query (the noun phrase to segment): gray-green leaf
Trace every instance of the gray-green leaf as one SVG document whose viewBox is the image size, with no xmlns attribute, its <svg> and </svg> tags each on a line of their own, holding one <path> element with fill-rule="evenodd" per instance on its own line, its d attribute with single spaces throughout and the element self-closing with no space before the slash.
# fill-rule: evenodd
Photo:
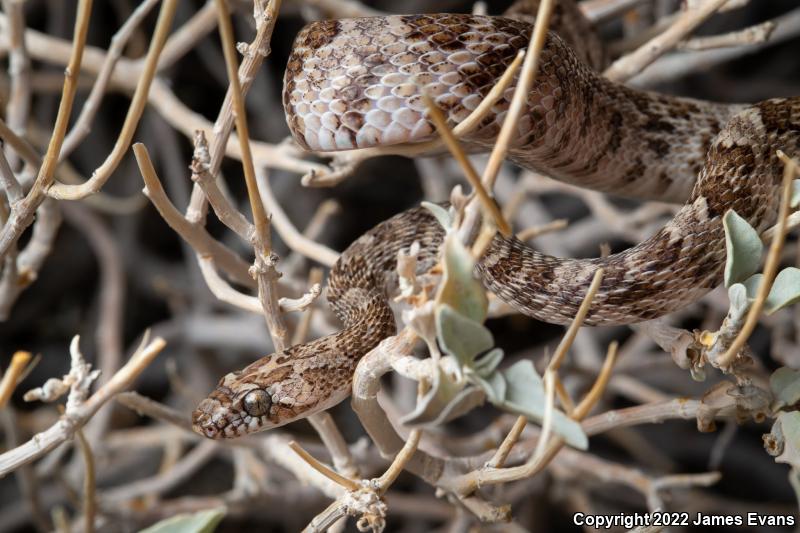
<svg viewBox="0 0 800 533">
<path fill-rule="evenodd" d="M 800 269 L 793 267 L 787 267 L 776 276 L 765 303 L 765 310 L 767 314 L 771 314 L 782 308 L 800 301 Z"/>
<path fill-rule="evenodd" d="M 495 372 L 486 377 L 475 375 L 471 376 L 470 379 L 479 385 L 485 391 L 488 401 L 495 405 L 501 405 L 506 395 L 507 385 L 502 373 L 500 372 Z"/>
<path fill-rule="evenodd" d="M 524 416 L 541 424 L 544 418 L 546 398 L 543 383 L 530 361 L 524 360 L 513 365 L 503 372 L 507 385 L 505 399 L 501 407 Z M 552 428 L 553 432 L 563 437 L 566 443 L 576 448 L 584 450 L 588 448 L 588 438 L 579 423 L 569 418 L 561 411 L 554 409 L 552 420 Z"/>
<path fill-rule="evenodd" d="M 214 531 L 219 523 L 225 515 L 227 510 L 223 507 L 189 514 L 179 514 L 161 521 L 147 528 L 140 531 L 140 533 L 210 533 Z"/>
<path fill-rule="evenodd" d="M 459 417 L 465 414 L 474 408 L 484 403 L 486 396 L 482 390 L 474 386 L 465 386 L 465 382 L 458 383 L 437 366 L 437 374 L 431 389 L 418 401 L 414 410 L 402 418 L 401 422 L 406 425 L 416 427 L 434 427 Z"/>
<path fill-rule="evenodd" d="M 795 179 L 792 184 L 792 191 L 790 201 L 790 207 L 794 208 L 800 205 L 800 179 Z"/>
<path fill-rule="evenodd" d="M 494 342 L 490 331 L 480 323 L 465 316 L 455 310 L 449 304 L 441 304 L 436 310 L 436 322 L 437 336 L 445 352 L 455 357 L 459 362 L 461 366 L 472 367 L 477 355 L 492 348 Z"/>
<path fill-rule="evenodd" d="M 756 230 L 733 210 L 728 210 L 723 218 L 723 222 L 725 231 L 727 256 L 724 275 L 724 282 L 726 287 L 744 281 L 758 270 L 763 250 L 763 245 Z"/>
<path fill-rule="evenodd" d="M 800 399 L 800 371 L 785 367 L 781 367 L 774 371 L 770 378 L 770 387 L 775 398 L 775 408 L 779 409 L 785 406 L 791 406 L 796 404 Z"/>
<path fill-rule="evenodd" d="M 461 314 L 478 322 L 483 322 L 486 317 L 488 302 L 483 286 L 474 278 L 473 273 L 475 263 L 474 259 L 455 234 L 450 234 L 445 238 L 444 253 L 444 278 L 436 298 L 437 305 L 448 304 Z"/>
<path fill-rule="evenodd" d="M 505 356 L 503 350 L 499 348 L 495 348 L 480 358 L 479 360 L 475 361 L 473 369 L 477 374 L 484 378 L 492 374 Z"/>
<path fill-rule="evenodd" d="M 783 437 L 783 449 L 781 454 L 775 458 L 776 462 L 789 464 L 796 468 L 800 468 L 800 412 L 794 411 L 780 413 L 775 424 L 780 424 L 780 432 Z"/>
</svg>

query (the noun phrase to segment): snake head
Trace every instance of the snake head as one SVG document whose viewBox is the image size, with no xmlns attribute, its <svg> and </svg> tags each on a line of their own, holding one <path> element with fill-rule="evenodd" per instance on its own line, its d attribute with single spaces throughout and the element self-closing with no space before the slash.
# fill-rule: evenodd
<svg viewBox="0 0 800 533">
<path fill-rule="evenodd" d="M 327 339 L 323 338 L 307 344 L 294 346 L 281 353 L 265 356 L 242 370 L 230 373 L 223 377 L 215 388 L 198 406 L 192 414 L 192 428 L 197 433 L 211 439 L 233 438 L 281 426 L 331 407 L 346 398 L 349 393 L 354 364 L 352 359 L 340 356 L 340 351 Z"/>
<path fill-rule="evenodd" d="M 283 102 L 289 128 L 297 142 L 307 150 L 332 151 L 426 141 L 434 138 L 434 128 L 427 116 L 427 107 L 421 96 L 423 92 L 431 97 L 453 125 L 459 123 L 473 111 L 505 71 L 519 50 L 527 46 L 531 28 L 527 23 L 507 18 L 452 14 L 404 15 L 319 21 L 306 26 L 297 36 L 288 62 L 284 80 Z M 507 95 L 501 98 L 474 133 L 476 138 L 484 138 L 497 130 L 512 93 L 507 89 Z"/>
<path fill-rule="evenodd" d="M 271 422 L 270 417 L 272 409 L 272 397 L 267 391 L 255 385 L 234 389 L 229 386 L 232 381 L 236 381 L 240 375 L 239 371 L 225 376 L 211 394 L 200 403 L 193 413 L 192 418 L 192 427 L 195 432 L 212 439 L 233 438 L 279 425 Z"/>
</svg>

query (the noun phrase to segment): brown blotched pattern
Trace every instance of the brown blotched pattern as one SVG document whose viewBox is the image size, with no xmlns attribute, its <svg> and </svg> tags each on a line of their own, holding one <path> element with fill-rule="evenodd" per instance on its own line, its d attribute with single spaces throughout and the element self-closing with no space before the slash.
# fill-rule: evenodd
<svg viewBox="0 0 800 533">
<path fill-rule="evenodd" d="M 720 282 L 725 258 L 723 214 L 733 208 L 759 231 L 775 223 L 783 167 L 775 156 L 776 148 L 800 157 L 800 98 L 769 100 L 749 107 L 721 105 L 636 91 L 603 79 L 583 65 L 560 37 L 550 34 L 511 157 L 520 164 L 579 185 L 635 197 L 687 202 L 677 215 L 656 235 L 629 250 L 600 259 L 562 259 L 541 254 L 517 240 L 496 236 L 475 271 L 484 286 L 524 314 L 552 323 L 570 323 L 598 267 L 606 273 L 585 323 L 592 325 L 630 324 L 662 316 L 695 301 Z M 420 87 L 432 94 L 454 124 L 461 120 L 475 107 L 517 51 L 526 46 L 531 27 L 522 20 L 461 15 L 419 15 L 317 22 L 300 33 L 287 69 L 284 101 L 291 130 L 299 143 L 314 150 L 333 150 L 429 139 L 434 134 L 419 97 Z M 199 405 L 193 416 L 194 429 L 211 438 L 228 438 L 281 425 L 330 407 L 349 395 L 353 371 L 360 358 L 395 330 L 395 321 L 387 301 L 397 281 L 394 272 L 398 251 L 420 242 L 419 273 L 434 265 L 444 230 L 425 209 L 416 208 L 391 218 L 356 240 L 342 255 L 329 275 L 328 299 L 346 328 L 339 333 L 268 356 L 223 378 L 214 392 Z M 490 146 L 508 106 L 511 90 L 469 140 L 474 145 Z M 561 18 L 568 21 L 576 11 L 567 9 Z"/>
<path fill-rule="evenodd" d="M 298 143 L 310 150 L 330 151 L 428 141 L 436 136 L 420 93 L 429 94 L 454 125 L 464 120 L 478 105 L 517 54 L 527 46 L 532 24 L 515 18 L 444 14 L 377 17 L 317 22 L 304 27 L 296 39 L 285 74 L 284 105 L 290 129 Z M 579 55 L 556 33 L 550 32 L 542 52 L 540 68 L 528 98 L 509 157 L 518 164 L 577 185 L 629 197 L 683 202 L 688 198 L 711 141 L 733 114 L 742 110 L 744 106 L 719 104 L 638 91 L 607 81 L 583 61 L 599 62 L 602 55 L 585 50 Z M 515 91 L 512 85 L 476 130 L 465 137 L 471 150 L 491 149 Z M 575 13 L 565 11 L 563 1 L 556 22 L 572 42 L 587 41 Z"/>
</svg>

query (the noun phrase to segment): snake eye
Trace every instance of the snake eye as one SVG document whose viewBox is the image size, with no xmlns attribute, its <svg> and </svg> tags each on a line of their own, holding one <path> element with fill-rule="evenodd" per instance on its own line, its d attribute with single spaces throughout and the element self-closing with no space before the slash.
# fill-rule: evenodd
<svg viewBox="0 0 800 533">
<path fill-rule="evenodd" d="M 271 405 L 271 397 L 263 390 L 258 389 L 250 392 L 243 398 L 243 406 L 246 412 L 251 416 L 257 416 L 255 417 L 266 415 Z"/>
</svg>

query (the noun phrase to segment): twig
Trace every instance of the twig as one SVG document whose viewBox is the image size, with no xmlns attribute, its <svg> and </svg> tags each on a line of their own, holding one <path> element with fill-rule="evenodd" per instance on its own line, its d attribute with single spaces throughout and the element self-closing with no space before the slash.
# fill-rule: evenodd
<svg viewBox="0 0 800 533">
<path fill-rule="evenodd" d="M 257 251 L 264 257 L 268 256 L 270 251 L 267 216 L 259 197 L 253 161 L 249 143 L 249 130 L 247 122 L 243 95 L 238 74 L 239 67 L 234 46 L 235 39 L 226 0 L 215 0 L 217 9 L 219 30 L 229 79 L 233 105 L 233 114 L 237 130 L 242 157 L 242 163 L 258 244 L 264 248 Z"/>
<path fill-rule="evenodd" d="M 336 425 L 332 416 L 326 411 L 313 414 L 308 420 L 317 432 L 326 448 L 330 453 L 333 464 L 337 471 L 341 473 L 346 477 L 357 477 L 359 473 L 349 449 L 339 429 Z"/>
<path fill-rule="evenodd" d="M 307 337 L 308 333 L 315 310 L 313 306 L 309 305 L 306 309 L 295 329 L 292 339 L 292 345 L 298 344 L 304 342 Z M 322 282 L 323 272 L 321 268 L 315 267 L 309 271 L 308 282 L 309 286 L 314 287 L 320 287 L 320 283 Z"/>
<path fill-rule="evenodd" d="M 27 164 L 34 168 L 39 169 L 41 162 L 40 156 L 28 141 L 14 133 L 12 129 L 0 118 L 0 138 L 10 146 L 19 155 L 20 155 Z"/>
<path fill-rule="evenodd" d="M 230 202 L 222 192 L 216 182 L 216 177 L 210 173 L 210 156 L 204 132 L 197 130 L 194 141 L 195 145 L 194 153 L 190 167 L 192 172 L 191 179 L 200 186 L 219 220 L 238 235 L 242 240 L 252 245 L 255 237 L 255 228 Z"/>
<path fill-rule="evenodd" d="M 320 462 L 305 450 L 296 442 L 293 441 L 288 444 L 290 448 L 312 467 L 319 472 L 333 481 L 350 491 L 357 491 L 360 487 L 357 482 L 339 474 Z"/>
<path fill-rule="evenodd" d="M 485 466 L 489 468 L 499 468 L 503 466 L 513 447 L 519 439 L 527 424 L 527 417 L 523 416 L 519 416 L 515 421 L 513 426 L 506 436 L 490 461 Z"/>
<path fill-rule="evenodd" d="M 31 81 L 30 62 L 25 43 L 25 18 L 24 5 L 21 1 L 3 0 L 2 4 L 8 18 L 9 62 L 9 74 L 11 78 L 11 85 L 6 107 L 6 117 L 9 127 L 20 136 L 24 136 L 30 111 L 31 95 Z M 11 159 L 11 166 L 15 166 L 16 158 Z"/>
<path fill-rule="evenodd" d="M 614 81 L 623 82 L 642 71 L 646 67 L 652 63 L 659 57 L 674 47 L 704 21 L 722 7 L 729 0 L 708 0 L 695 9 L 687 9 L 669 28 L 640 47 L 635 51 L 617 60 L 604 72 L 604 76 Z"/>
<path fill-rule="evenodd" d="M 548 365 L 548 370 L 557 371 L 562 363 L 580 328 L 591 307 L 595 296 L 598 291 L 604 275 L 604 270 L 600 268 L 594 273 L 592 281 L 576 314 L 567 331 L 555 351 L 553 357 Z"/>
<path fill-rule="evenodd" d="M 541 432 L 535 449 L 530 460 L 533 464 L 540 462 L 544 455 L 550 436 L 552 429 L 553 413 L 555 409 L 555 377 L 557 370 L 549 366 L 545 372 L 544 376 L 545 398 L 545 405 Z"/>
<path fill-rule="evenodd" d="M 662 57 L 642 72 L 630 79 L 630 84 L 641 87 L 646 87 L 669 81 L 674 81 L 694 72 L 706 71 L 715 66 L 734 59 L 751 54 L 791 39 L 800 34 L 800 9 L 796 9 L 771 20 L 777 25 L 769 40 L 765 42 L 726 48 L 692 52 L 671 54 Z"/>
<path fill-rule="evenodd" d="M 101 508 L 147 495 L 157 495 L 172 489 L 188 479 L 206 464 L 219 452 L 220 448 L 215 442 L 206 440 L 200 443 L 184 456 L 169 470 L 148 478 L 138 480 L 116 488 L 104 491 L 100 498 Z"/>
<path fill-rule="evenodd" d="M 254 165 L 249 142 L 249 136 L 244 99 L 238 73 L 238 64 L 234 47 L 233 29 L 225 0 L 216 0 L 218 13 L 219 27 L 230 85 L 230 91 L 232 95 L 233 111 L 242 157 L 242 163 L 255 229 L 255 240 L 254 244 L 255 258 L 251 273 L 257 282 L 259 299 L 263 309 L 266 322 L 276 351 L 282 351 L 286 346 L 287 329 L 280 312 L 276 287 L 276 283 L 280 275 L 275 268 L 278 258 L 272 251 L 269 221 L 259 194 Z M 279 4 L 279 0 L 272 0 L 271 5 Z"/>
<path fill-rule="evenodd" d="M 257 168 L 256 175 L 258 186 L 262 201 L 271 214 L 271 221 L 276 230 L 288 247 L 294 251 L 327 267 L 333 266 L 339 256 L 337 252 L 300 233 L 291 222 L 275 196 L 271 187 L 267 173 L 263 168 Z"/>
<path fill-rule="evenodd" d="M 555 378 L 562 361 L 573 342 L 590 308 L 595 295 L 602 281 L 604 272 L 602 268 L 597 270 L 576 315 L 558 346 L 546 370 L 545 377 L 551 372 L 551 379 Z M 527 424 L 527 417 L 519 416 L 490 461 L 485 465 L 490 468 L 499 468 L 503 466 L 511 450 Z M 548 401 L 552 400 L 550 392 L 556 391 L 556 379 L 554 379 L 551 387 L 548 391 Z M 546 413 L 544 423 L 548 423 L 549 418 Z M 544 453 L 537 447 L 537 453 Z"/>
<path fill-rule="evenodd" d="M 146 148 L 143 144 L 138 143 L 133 145 L 133 150 L 145 184 L 144 193 L 152 202 L 166 222 L 199 254 L 213 257 L 215 263 L 237 282 L 246 286 L 253 286 L 254 282 L 248 271 L 248 265 L 236 254 L 209 235 L 207 231 L 201 226 L 190 222 L 180 213 L 168 199 L 154 168 Z"/>
<path fill-rule="evenodd" d="M 52 184 L 58 158 L 63 141 L 77 88 L 77 81 L 85 44 L 92 4 L 92 0 L 80 0 L 75 21 L 72 52 L 65 72 L 63 89 L 56 120 L 47 150 L 37 176 L 27 196 L 13 207 L 10 216 L 0 232 L 0 259 L 2 259 L 33 219 L 33 213 L 44 199 L 47 188 Z"/>
<path fill-rule="evenodd" d="M 568 223 L 568 219 L 556 219 L 547 223 L 527 228 L 517 233 L 516 236 L 520 241 L 529 241 L 541 235 L 563 229 L 567 227 Z"/>
<path fill-rule="evenodd" d="M 141 415 L 146 415 L 151 418 L 172 424 L 186 431 L 194 436 L 190 421 L 186 415 L 167 406 L 141 395 L 136 392 L 122 392 L 115 396 L 115 401 L 136 412 Z"/>
<path fill-rule="evenodd" d="M 166 345 L 165 340 L 157 338 L 150 343 L 134 353 L 126 364 L 104 385 L 85 401 L 73 407 L 68 404 L 66 414 L 59 419 L 55 424 L 46 430 L 35 435 L 32 439 L 21 445 L 0 455 L 0 479 L 20 466 L 31 462 L 44 455 L 72 437 L 76 429 L 82 427 L 96 412 L 99 408 L 118 393 L 127 388 L 152 361 Z"/>
<path fill-rule="evenodd" d="M 23 250 L 14 257 L 12 251 L 16 253 L 16 243 L 13 243 L 6 257 L 6 264 L 9 268 L 3 272 L 3 276 L 0 280 L 0 320 L 5 320 L 9 316 L 12 306 L 21 293 L 36 279 L 40 270 L 53 247 L 56 236 L 61 223 L 61 214 L 59 208 L 54 200 L 46 198 L 36 211 L 37 219 L 33 227 L 32 237 Z"/>
<path fill-rule="evenodd" d="M 485 210 L 493 219 L 496 226 L 504 236 L 510 236 L 511 228 L 504 218 L 497 204 L 493 201 L 477 173 L 461 148 L 455 136 L 447 125 L 446 120 L 441 111 L 427 94 L 423 94 L 422 98 L 427 107 L 430 117 L 434 123 L 437 131 L 460 166 Z"/>
<path fill-rule="evenodd" d="M 101 189 L 116 169 L 127 151 L 148 99 L 148 95 L 155 73 L 159 57 L 171 27 L 177 5 L 177 0 L 163 0 L 154 32 L 143 69 L 138 80 L 125 120 L 112 150 L 101 165 L 95 170 L 87 181 L 79 185 L 53 183 L 47 191 L 48 196 L 58 199 L 79 200 L 95 193 Z"/>
<path fill-rule="evenodd" d="M 60 159 L 65 160 L 91 131 L 91 123 L 99 109 L 103 96 L 106 91 L 117 63 L 121 57 L 129 39 L 139 25 L 160 0 L 146 0 L 141 3 L 113 36 L 102 66 L 98 73 L 89 95 L 81 110 L 79 115 L 70 131 L 66 136 L 60 154 Z"/>
<path fill-rule="evenodd" d="M 776 23 L 772 21 L 767 21 L 762 23 L 740 30 L 724 34 L 705 37 L 698 37 L 690 39 L 678 44 L 677 49 L 688 51 L 695 51 L 754 44 L 767 41 L 776 27 Z"/>
<path fill-rule="evenodd" d="M 96 505 L 95 480 L 95 470 L 94 457 L 89 443 L 85 437 L 81 429 L 77 428 L 75 431 L 75 435 L 84 463 L 85 470 L 84 479 L 83 505 L 84 521 L 84 532 L 91 533 L 94 531 L 95 510 Z"/>
<path fill-rule="evenodd" d="M 384 494 L 393 483 L 402 471 L 415 452 L 419 443 L 421 436 L 421 430 L 417 429 L 411 431 L 405 444 L 390 466 L 381 477 L 377 481 L 378 490 L 379 494 Z"/>
<path fill-rule="evenodd" d="M 14 354 L 8 367 L 4 373 L 0 382 L 0 410 L 4 408 L 10 399 L 14 390 L 16 387 L 20 376 L 30 361 L 32 356 L 30 352 L 23 351 L 19 351 Z"/>
<path fill-rule="evenodd" d="M 545 43 L 553 8 L 553 0 L 542 0 L 540 3 L 528 50 L 524 59 L 521 72 L 511 102 L 483 174 L 482 181 L 488 190 L 492 190 L 501 165 L 507 152 L 513 136 L 517 130 L 519 117 L 527 104 L 528 94 L 537 74 L 540 55 Z"/>
<path fill-rule="evenodd" d="M 564 437 L 556 436 L 550 442 L 540 456 L 533 456 L 524 464 L 520 466 L 507 468 L 484 468 L 462 476 L 454 482 L 458 492 L 463 495 L 470 494 L 478 487 L 489 484 L 497 484 L 531 477 L 543 469 L 553 458 L 564 445 Z M 616 360 L 617 348 L 617 343 L 613 342 L 609 347 L 603 366 L 591 389 L 569 416 L 574 420 L 579 421 L 584 418 L 599 399 L 607 383 Z"/>
<path fill-rule="evenodd" d="M 109 230 L 98 217 L 85 206 L 75 203 L 67 203 L 63 206 L 66 218 L 86 236 L 88 243 L 95 255 L 99 264 L 100 276 L 97 297 L 99 301 L 99 309 L 95 337 L 98 353 L 99 367 L 101 374 L 98 383 L 103 383 L 119 368 L 123 355 L 123 309 L 125 302 L 125 273 L 120 252 Z M 88 424 L 87 433 L 91 441 L 95 441 L 108 425 L 111 414 L 111 409 L 103 409 Z"/>
</svg>

